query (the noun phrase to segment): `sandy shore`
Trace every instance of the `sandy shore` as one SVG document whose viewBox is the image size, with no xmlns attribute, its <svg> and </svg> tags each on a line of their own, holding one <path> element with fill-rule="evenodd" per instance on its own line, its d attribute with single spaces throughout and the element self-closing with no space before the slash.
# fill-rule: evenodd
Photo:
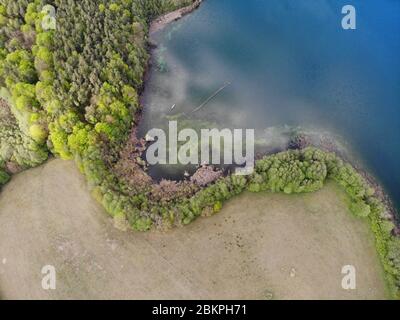
<svg viewBox="0 0 400 320">
<path fill-rule="evenodd" d="M 0 293 L 3 299 L 239 299 L 380 299 L 386 298 L 382 272 L 371 232 L 366 221 L 351 216 L 343 200 L 344 194 L 335 184 L 330 183 L 319 192 L 302 195 L 291 195 L 263 193 L 259 194 L 246 193 L 228 202 L 217 216 L 199 219 L 190 225 L 163 233 L 154 231 L 146 233 L 121 232 L 113 227 L 111 220 L 100 205 L 95 202 L 87 189 L 86 183 L 73 162 L 53 160 L 38 168 L 16 175 L 0 195 Z M 341 267 L 348 264 L 355 265 L 357 272 L 357 290 L 346 291 L 341 288 Z M 45 265 L 54 265 L 57 273 L 57 290 L 44 291 L 41 286 L 41 268 Z"/>
</svg>

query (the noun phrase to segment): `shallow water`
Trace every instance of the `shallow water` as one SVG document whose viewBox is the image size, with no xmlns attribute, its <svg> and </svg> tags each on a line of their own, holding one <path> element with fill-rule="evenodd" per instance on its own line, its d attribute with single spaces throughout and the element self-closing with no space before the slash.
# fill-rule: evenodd
<svg viewBox="0 0 400 320">
<path fill-rule="evenodd" d="M 366 168 L 379 178 L 399 207 L 400 201 L 400 168 L 397 164 L 400 154 L 400 1 L 386 0 L 354 0 L 350 1 L 332 0 L 278 0 L 260 1 L 206 0 L 200 9 L 176 23 L 171 24 L 153 37 L 159 45 L 154 57 L 154 66 L 151 70 L 149 82 L 144 94 L 145 110 L 140 130 L 143 135 L 151 128 L 164 127 L 168 120 L 166 116 L 183 112 L 188 113 L 199 105 L 226 82 L 231 81 L 230 85 L 198 112 L 190 115 L 190 119 L 201 120 L 205 127 L 255 128 L 260 132 L 266 128 L 281 128 L 285 125 L 325 131 L 341 136 L 347 144 L 362 160 Z M 341 29 L 342 5 L 353 4 L 357 11 L 357 30 L 345 30 Z M 272 130 L 270 137 L 278 146 L 286 141 L 279 130 Z M 168 167 L 157 166 L 150 169 L 153 176 L 169 175 Z"/>
</svg>

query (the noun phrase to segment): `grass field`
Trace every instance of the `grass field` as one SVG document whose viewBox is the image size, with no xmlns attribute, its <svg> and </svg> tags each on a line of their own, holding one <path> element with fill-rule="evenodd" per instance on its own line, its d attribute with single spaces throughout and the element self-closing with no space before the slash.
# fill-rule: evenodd
<svg viewBox="0 0 400 320">
<path fill-rule="evenodd" d="M 84 180 L 72 162 L 53 160 L 42 166 L 15 176 L 0 194 L 0 296 L 4 299 L 22 298 L 53 299 L 136 299 L 214 299 L 218 298 L 247 299 L 334 299 L 384 299 L 386 294 L 381 267 L 374 246 L 373 237 L 366 222 L 351 215 L 346 208 L 343 193 L 333 182 L 317 193 L 303 195 L 261 194 L 244 194 L 230 201 L 218 215 L 208 218 L 202 218 L 187 227 L 164 232 L 135 233 L 119 231 L 113 227 L 111 219 L 91 197 Z M 46 291 L 41 288 L 41 270 L 44 265 L 54 265 L 57 272 L 57 290 Z M 357 289 L 348 291 L 341 289 L 342 265 L 355 265 L 357 272 Z"/>
</svg>

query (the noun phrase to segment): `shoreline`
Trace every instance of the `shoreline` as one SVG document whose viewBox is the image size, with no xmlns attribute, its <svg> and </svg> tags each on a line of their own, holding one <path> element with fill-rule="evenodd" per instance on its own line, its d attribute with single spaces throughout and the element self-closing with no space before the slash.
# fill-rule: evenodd
<svg viewBox="0 0 400 320">
<path fill-rule="evenodd" d="M 326 152 L 331 152 L 335 154 L 345 162 L 351 165 L 358 174 L 364 179 L 367 184 L 375 190 L 375 195 L 384 206 L 387 212 L 388 217 L 396 226 L 395 234 L 400 237 L 400 218 L 398 209 L 384 185 L 380 181 L 380 179 L 367 168 L 358 154 L 356 155 L 352 154 L 350 149 L 346 146 L 341 145 L 338 139 L 334 137 L 329 137 L 329 138 L 321 136 L 317 142 L 314 137 L 310 134 L 300 132 L 289 142 L 289 146 L 281 152 L 287 151 L 291 149 L 296 149 L 300 150 L 309 147 L 314 147 L 322 150 Z M 295 148 L 290 147 L 291 143 L 295 145 Z"/>
<path fill-rule="evenodd" d="M 307 146 L 319 148 L 327 152 L 333 152 L 343 160 L 351 165 L 362 177 L 375 191 L 375 196 L 382 202 L 386 209 L 390 218 L 397 228 L 394 233 L 398 236 L 400 236 L 400 219 L 398 210 L 386 189 L 379 181 L 379 178 L 369 172 L 354 159 L 350 159 L 349 155 L 338 147 L 336 140 L 326 143 L 322 141 L 318 144 L 306 142 L 311 138 L 304 134 L 304 140 L 296 147 L 292 149 L 290 145 L 293 141 L 288 141 L 288 145 L 285 149 L 276 152 L 259 154 L 256 158 L 256 160 L 270 155 L 295 149 L 301 150 Z M 149 37 L 161 30 L 169 24 L 179 20 L 199 8 L 203 1 L 204 0 L 194 0 L 193 4 L 178 9 L 160 16 L 152 21 L 149 28 Z M 135 137 L 141 139 L 137 135 L 137 131 L 140 121 L 142 120 L 144 108 L 144 95 L 145 87 L 149 79 L 150 72 L 149 71 L 152 66 L 153 51 L 158 45 L 150 40 L 149 41 L 149 52 L 150 56 L 144 76 L 143 85 L 143 90 L 140 95 L 140 101 L 141 107 L 136 127 L 134 129 Z M 223 170 L 223 176 L 229 175 L 229 170 Z M 307 145 L 300 145 L 303 143 Z M 153 177 L 150 178 L 154 181 Z"/>
<path fill-rule="evenodd" d="M 393 239 L 399 229 L 392 223 L 387 223 L 391 219 L 387 205 L 380 197 L 379 190 L 375 195 L 371 188 L 371 182 L 364 178 L 355 167 L 348 162 L 341 159 L 340 152 L 335 155 L 335 148 L 326 141 L 320 144 L 332 153 L 315 148 L 307 148 L 307 144 L 314 145 L 306 136 L 296 133 L 287 149 L 296 149 L 271 156 L 264 156 L 257 164 L 254 174 L 243 177 L 232 175 L 210 180 L 204 185 L 189 181 L 179 182 L 169 181 L 155 182 L 146 172 L 147 163 L 140 157 L 144 150 L 143 138 L 137 138 L 137 130 L 142 117 L 132 118 L 137 113 L 142 114 L 145 105 L 137 102 L 137 94 L 144 93 L 146 70 L 145 64 L 149 63 L 151 56 L 151 49 L 146 54 L 138 55 L 126 61 L 130 66 L 140 62 L 140 68 L 129 76 L 122 71 L 121 78 L 110 75 L 99 82 L 106 86 L 109 81 L 117 93 L 127 96 L 121 101 L 122 116 L 107 111 L 91 120 L 92 110 L 70 112 L 67 104 L 61 115 L 46 122 L 50 126 L 50 135 L 46 137 L 51 144 L 49 152 L 56 154 L 65 159 L 73 159 L 85 177 L 93 196 L 113 219 L 115 227 L 127 230 L 146 231 L 152 229 L 163 229 L 187 225 L 199 217 L 216 214 L 220 211 L 224 203 L 247 190 L 253 193 L 264 191 L 286 194 L 295 194 L 312 193 L 321 189 L 329 179 L 335 180 L 344 190 L 350 200 L 348 209 L 357 217 L 370 217 L 369 221 L 376 240 L 376 248 L 387 273 L 388 281 L 395 290 L 396 294 L 400 294 L 399 282 L 400 267 L 396 258 L 400 249 L 398 239 Z M 191 5 L 158 18 L 153 26 L 153 31 L 181 18 L 198 7 L 202 1 L 191 1 Z M 151 48 L 150 35 L 141 31 L 138 46 L 144 51 Z M 65 120 L 62 115 L 77 115 L 69 130 L 62 127 Z M 101 92 L 101 100 L 95 102 L 99 109 L 108 101 L 109 96 Z M 67 32 L 55 39 L 62 42 L 71 40 Z M 110 14 L 99 17 L 99 23 L 109 23 Z M 76 8 L 85 22 L 86 12 L 82 6 Z M 52 88 L 59 89 L 63 97 L 66 92 L 65 88 L 58 88 L 58 83 L 51 83 Z M 77 106 L 84 106 L 84 99 L 77 99 Z M 74 65 L 69 64 L 59 70 L 66 71 Z M 50 118 L 51 112 L 46 109 L 44 115 Z M 93 57 L 84 55 L 81 59 L 88 60 Z M 127 90 L 125 83 L 135 85 Z M 86 77 L 84 70 L 80 70 L 82 78 Z M 61 98 L 56 98 L 62 108 Z M 95 59 L 101 67 L 103 62 Z M 95 96 L 93 91 L 87 98 Z M 115 65 L 104 64 L 107 68 Z M 68 23 L 63 30 L 68 31 Z M 86 121 L 80 119 L 83 114 Z M 60 71 L 60 78 L 65 74 Z M 146 22 L 145 29 L 150 26 Z"/>
<path fill-rule="evenodd" d="M 292 141 L 288 141 L 288 146 L 283 150 L 271 153 L 264 153 L 256 156 L 256 160 L 276 153 L 288 151 L 292 149 L 302 149 L 306 146 L 300 145 L 304 143 L 308 146 L 319 148 L 327 152 L 332 152 L 338 155 L 343 160 L 351 165 L 375 191 L 376 197 L 382 202 L 386 209 L 390 218 L 396 226 L 395 234 L 400 237 L 400 219 L 398 210 L 386 189 L 379 181 L 379 178 L 369 172 L 354 159 L 351 160 L 349 156 L 342 150 L 338 146 L 336 140 L 326 143 L 321 140 L 320 144 L 308 143 L 306 142 L 311 138 L 305 134 L 302 138 L 304 139 L 297 148 L 291 148 Z M 178 20 L 189 14 L 198 8 L 202 4 L 203 0 L 195 0 L 191 5 L 181 8 L 169 13 L 162 15 L 151 22 L 149 30 L 149 37 L 161 30 L 169 24 Z M 141 120 L 142 120 L 144 108 L 144 95 L 145 87 L 149 79 L 150 72 L 149 71 L 152 66 L 153 51 L 158 45 L 150 40 L 149 41 L 149 52 L 150 56 L 144 76 L 143 85 L 143 90 L 140 95 L 140 102 L 141 106 L 140 113 L 136 126 L 134 129 L 136 138 L 139 138 L 136 134 Z M 223 176 L 229 175 L 229 171 L 223 170 Z M 153 177 L 150 178 L 154 181 Z"/>
<path fill-rule="evenodd" d="M 155 19 L 151 22 L 149 30 L 149 34 L 150 36 L 156 32 L 157 32 L 163 29 L 164 27 L 172 22 L 176 21 L 191 13 L 199 7 L 203 1 L 204 0 L 195 0 L 192 4 L 178 9 L 174 11 L 164 14 Z"/>
<path fill-rule="evenodd" d="M 147 46 L 149 57 L 145 69 L 143 76 L 143 81 L 141 89 L 139 93 L 139 105 L 141 106 L 135 116 L 135 122 L 136 126 L 130 131 L 137 131 L 138 128 L 143 116 L 144 104 L 144 91 L 150 76 L 150 70 L 153 64 L 152 57 L 153 59 L 153 50 L 157 48 L 157 44 L 151 40 L 151 36 L 155 33 L 162 30 L 166 26 L 171 23 L 179 20 L 185 16 L 198 9 L 204 0 L 195 0 L 192 4 L 178 9 L 174 11 L 164 14 L 156 18 L 152 21 L 150 23 L 148 34 L 148 41 Z"/>
</svg>

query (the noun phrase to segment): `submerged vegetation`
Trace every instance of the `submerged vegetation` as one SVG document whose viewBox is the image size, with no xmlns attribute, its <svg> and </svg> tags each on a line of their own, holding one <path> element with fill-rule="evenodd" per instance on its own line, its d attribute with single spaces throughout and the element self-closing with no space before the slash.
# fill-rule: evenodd
<svg viewBox="0 0 400 320">
<path fill-rule="evenodd" d="M 41 164 L 52 154 L 63 159 L 74 159 L 86 177 L 94 196 L 114 218 L 117 224 L 142 231 L 155 227 L 167 227 L 188 224 L 200 215 L 209 215 L 220 211 L 224 202 L 245 190 L 293 193 L 311 192 L 319 190 L 327 179 L 333 179 L 343 187 L 349 197 L 349 208 L 355 215 L 369 219 L 375 237 L 378 250 L 392 290 L 399 297 L 400 283 L 400 242 L 392 216 L 371 187 L 357 171 L 334 154 L 311 148 L 289 151 L 265 157 L 256 163 L 255 172 L 249 176 L 225 176 L 204 188 L 191 181 L 163 181 L 157 185 L 146 173 L 140 160 L 140 141 L 136 136 L 137 115 L 140 110 L 138 95 L 141 91 L 148 58 L 148 35 L 149 23 L 154 17 L 192 1 L 144 0 L 83 0 L 79 1 L 59 0 L 0 0 L 0 83 L 1 89 L 0 114 L 0 185 L 6 184 L 12 173 Z M 43 21 L 47 13 L 42 11 L 45 5 L 53 5 L 57 12 L 56 29 L 43 29 Z"/>
</svg>

